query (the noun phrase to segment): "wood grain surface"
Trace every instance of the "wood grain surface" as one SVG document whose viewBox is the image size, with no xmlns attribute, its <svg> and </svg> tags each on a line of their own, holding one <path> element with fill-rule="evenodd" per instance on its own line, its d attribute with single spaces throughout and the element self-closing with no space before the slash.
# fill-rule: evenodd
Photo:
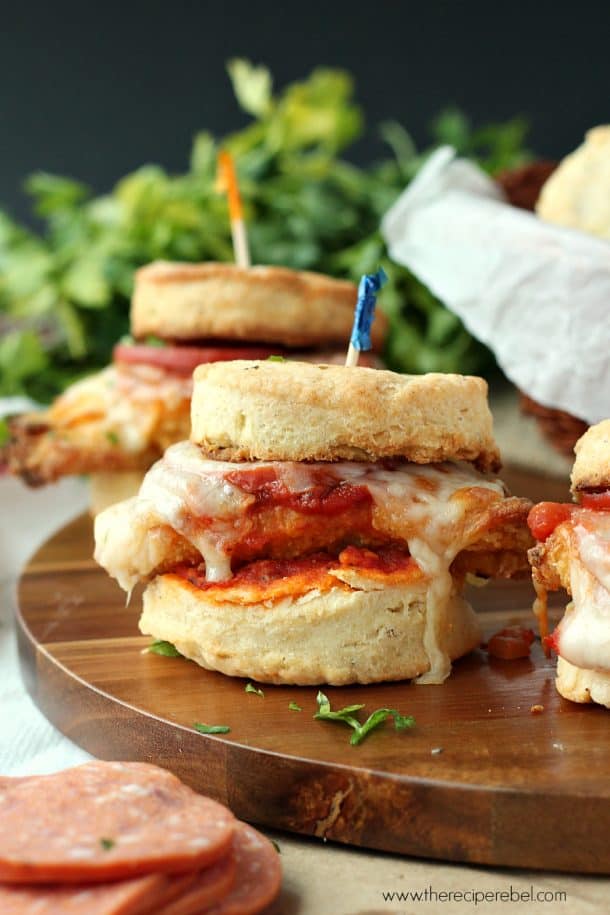
<svg viewBox="0 0 610 915">
<path fill-rule="evenodd" d="M 388 723 L 358 747 L 350 746 L 348 728 L 314 720 L 316 688 L 264 686 L 264 698 L 244 691 L 246 681 L 203 670 L 190 661 L 144 652 L 150 640 L 138 635 L 139 595 L 126 609 L 123 591 L 90 559 L 93 547 L 90 518 L 81 517 L 51 538 L 33 558 L 20 580 L 18 626 L 22 671 L 27 688 L 42 711 L 66 735 L 98 757 L 151 761 L 171 769 L 189 784 L 229 805 L 239 817 L 255 823 L 370 848 L 455 861 L 610 874 L 610 720 L 605 709 L 568 703 L 554 689 L 554 662 L 545 659 L 537 642 L 530 659 L 510 662 L 490 659 L 482 649 L 455 664 L 451 678 L 441 686 L 418 686 L 407 683 L 326 689 L 333 707 L 363 701 L 366 714 L 383 706 L 416 716 L 415 729 L 398 734 Z M 472 594 L 488 634 L 514 621 L 532 625 L 530 583 L 495 583 Z M 566 497 L 566 486 L 523 474 L 509 474 L 512 491 L 542 499 Z M 211 737 L 194 731 L 194 722 L 230 726 L 230 734 Z M 531 714 L 531 705 L 544 705 L 542 714 Z M 302 712 L 290 711 L 289 702 L 299 703 Z"/>
</svg>

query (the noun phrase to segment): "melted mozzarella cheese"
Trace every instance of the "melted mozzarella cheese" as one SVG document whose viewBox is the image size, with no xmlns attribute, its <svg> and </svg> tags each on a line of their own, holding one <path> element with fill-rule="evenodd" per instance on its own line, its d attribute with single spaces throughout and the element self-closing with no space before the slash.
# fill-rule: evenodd
<svg viewBox="0 0 610 915">
<path fill-rule="evenodd" d="M 94 559 L 116 579 L 121 588 L 130 594 L 139 581 L 148 577 L 152 571 L 162 565 L 168 553 L 172 549 L 174 540 L 171 529 L 158 514 L 154 505 L 139 497 L 134 497 L 110 506 L 96 516 L 94 522 L 95 548 Z"/>
<path fill-rule="evenodd" d="M 183 442 L 169 448 L 163 457 L 146 475 L 137 500 L 121 513 L 121 506 L 114 506 L 114 520 L 106 521 L 103 512 L 96 522 L 105 537 L 98 544 L 96 558 L 121 584 L 133 586 L 134 576 L 145 579 L 151 576 L 159 565 L 157 550 L 152 551 L 145 546 L 144 531 L 163 523 L 178 533 L 199 552 L 205 561 L 207 580 L 221 581 L 231 576 L 230 561 L 231 547 L 240 541 L 240 520 L 256 498 L 226 480 L 230 472 L 261 474 L 261 469 L 272 467 L 279 480 L 292 492 L 302 492 L 315 485 L 316 474 L 368 488 L 373 501 L 372 526 L 394 538 L 402 539 L 427 579 L 427 617 L 424 641 L 431 668 L 420 682 L 442 682 L 450 672 L 450 659 L 439 647 L 439 634 L 448 605 L 454 594 L 454 583 L 449 570 L 454 557 L 465 547 L 464 520 L 471 508 L 466 500 L 454 497 L 459 491 L 474 487 L 490 490 L 494 498 L 503 494 L 503 483 L 488 479 L 466 464 L 421 465 L 402 463 L 391 468 L 369 463 L 346 462 L 334 464 L 278 462 L 231 463 L 206 460 L 197 446 L 189 442 Z M 116 526 L 128 529 L 133 539 L 130 546 L 118 536 L 112 544 L 112 531 Z"/>
<path fill-rule="evenodd" d="M 570 584 L 572 600 L 560 625 L 559 647 L 561 656 L 576 666 L 585 669 L 610 670 L 610 515 L 601 512 L 591 513 L 573 526 L 572 548 L 570 552 Z"/>
<path fill-rule="evenodd" d="M 89 423 L 93 423 L 115 437 L 122 450 L 135 453 L 145 450 L 149 445 L 161 417 L 184 408 L 190 400 L 192 389 L 192 379 L 171 374 L 153 366 L 113 365 L 70 386 L 49 410 L 49 419 L 56 428 L 82 427 Z"/>
</svg>

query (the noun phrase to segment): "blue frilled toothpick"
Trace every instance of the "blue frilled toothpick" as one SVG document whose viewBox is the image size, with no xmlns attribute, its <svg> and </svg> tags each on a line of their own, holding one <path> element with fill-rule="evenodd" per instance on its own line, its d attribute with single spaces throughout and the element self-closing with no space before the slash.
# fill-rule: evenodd
<svg viewBox="0 0 610 915">
<path fill-rule="evenodd" d="M 388 278 L 382 267 L 374 274 L 363 275 L 359 283 L 358 294 L 350 343 L 345 362 L 345 366 L 357 366 L 360 352 L 370 350 L 372 346 L 370 332 L 375 312 L 377 294 Z"/>
</svg>

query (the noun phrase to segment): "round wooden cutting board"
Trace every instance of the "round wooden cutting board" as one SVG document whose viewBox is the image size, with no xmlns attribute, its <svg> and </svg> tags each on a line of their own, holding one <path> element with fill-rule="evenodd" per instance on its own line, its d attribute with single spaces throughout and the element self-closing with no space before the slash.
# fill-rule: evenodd
<svg viewBox="0 0 610 915">
<path fill-rule="evenodd" d="M 388 851 L 465 862 L 610 874 L 610 713 L 603 708 L 566 703 L 554 690 L 554 662 L 545 659 L 537 642 L 530 660 L 498 661 L 479 650 L 454 665 L 454 673 L 443 686 L 418 686 L 408 683 L 325 689 L 333 707 L 365 702 L 364 714 L 386 706 L 416 717 L 415 729 L 399 733 L 387 722 L 359 746 L 350 747 L 348 727 L 314 720 L 317 688 L 263 686 L 264 697 L 245 692 L 246 681 L 206 671 L 189 661 L 144 652 L 150 640 L 138 634 L 139 596 L 126 609 L 124 594 L 90 558 L 93 550 L 91 520 L 83 516 L 51 538 L 31 560 L 20 581 L 18 625 L 22 670 L 27 689 L 43 712 L 64 734 L 100 758 L 151 761 L 172 770 L 189 784 L 229 805 L 240 819 L 335 841 Z M 516 621 L 532 626 L 530 584 L 496 583 L 473 594 L 488 634 Z M 511 482 L 514 491 L 544 498 L 565 497 L 565 487 L 545 483 L 533 490 L 532 477 Z M 195 722 L 230 726 L 229 734 L 209 737 L 192 729 Z M 532 714 L 532 705 L 544 705 L 543 713 Z M 297 703 L 303 711 L 290 710 L 288 703 Z"/>
</svg>

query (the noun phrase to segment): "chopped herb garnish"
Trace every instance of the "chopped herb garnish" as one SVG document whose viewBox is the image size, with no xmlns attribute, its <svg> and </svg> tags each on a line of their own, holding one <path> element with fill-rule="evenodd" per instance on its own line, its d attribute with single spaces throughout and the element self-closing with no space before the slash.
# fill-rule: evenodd
<svg viewBox="0 0 610 915">
<path fill-rule="evenodd" d="M 152 653 L 167 657 L 183 657 L 183 656 L 172 643 L 162 640 L 154 640 L 147 649 L 147 653 Z"/>
<path fill-rule="evenodd" d="M 381 724 L 389 717 L 393 717 L 394 721 L 395 729 L 400 731 L 408 729 L 414 726 L 416 720 L 411 716 L 402 716 L 397 710 L 381 708 L 377 710 L 370 715 L 363 725 L 356 729 L 350 740 L 351 745 L 357 745 L 361 743 L 371 731 Z"/>
<path fill-rule="evenodd" d="M 105 850 L 111 850 L 116 844 L 114 839 L 108 838 L 101 838 L 100 843 L 101 847 Z"/>
<path fill-rule="evenodd" d="M 9 440 L 10 436 L 8 424 L 6 420 L 0 417 L 0 447 L 6 444 Z"/>
<path fill-rule="evenodd" d="M 195 730 L 201 733 L 206 734 L 222 734 L 229 733 L 231 729 L 229 726 L 221 725 L 208 725 L 201 723 L 195 723 L 193 726 Z"/>
<path fill-rule="evenodd" d="M 376 728 L 384 722 L 389 717 L 393 717 L 396 730 L 402 731 L 414 727 L 415 719 L 411 716 L 403 716 L 397 710 L 384 708 L 374 711 L 363 724 L 353 714 L 364 708 L 363 704 L 347 706 L 342 709 L 333 711 L 330 706 L 330 702 L 325 694 L 319 692 L 317 697 L 318 711 L 314 716 L 315 719 L 322 720 L 343 722 L 354 730 L 350 741 L 351 745 L 358 745 Z"/>
<path fill-rule="evenodd" d="M 168 345 L 166 341 L 154 335 L 150 335 L 145 338 L 144 344 L 148 346 L 162 348 Z"/>
<path fill-rule="evenodd" d="M 113 430 L 108 430 L 106 433 L 106 437 L 109 442 L 114 445 L 118 445 L 120 440 L 118 434 Z"/>
<path fill-rule="evenodd" d="M 291 701 L 288 706 L 289 710 L 296 711 L 302 711 L 302 707 L 297 704 L 296 702 L 292 701 Z"/>
<path fill-rule="evenodd" d="M 267 361 L 274 362 L 287 362 L 286 358 L 280 355 L 271 355 L 267 357 Z"/>
<path fill-rule="evenodd" d="M 275 840 L 271 839 L 269 840 L 278 854 L 281 854 L 281 850 L 279 845 Z"/>
<path fill-rule="evenodd" d="M 264 698 L 264 694 L 263 690 L 255 686 L 251 683 L 247 683 L 245 687 L 245 693 L 252 693 Z"/>
<path fill-rule="evenodd" d="M 360 727 L 358 720 L 353 717 L 353 713 L 358 711 L 364 707 L 364 704 L 358 704 L 344 707 L 343 709 L 336 711 L 331 711 L 330 702 L 326 695 L 320 691 L 317 696 L 318 712 L 314 715 L 314 719 L 334 721 L 341 721 L 348 724 L 352 727 Z"/>
</svg>

